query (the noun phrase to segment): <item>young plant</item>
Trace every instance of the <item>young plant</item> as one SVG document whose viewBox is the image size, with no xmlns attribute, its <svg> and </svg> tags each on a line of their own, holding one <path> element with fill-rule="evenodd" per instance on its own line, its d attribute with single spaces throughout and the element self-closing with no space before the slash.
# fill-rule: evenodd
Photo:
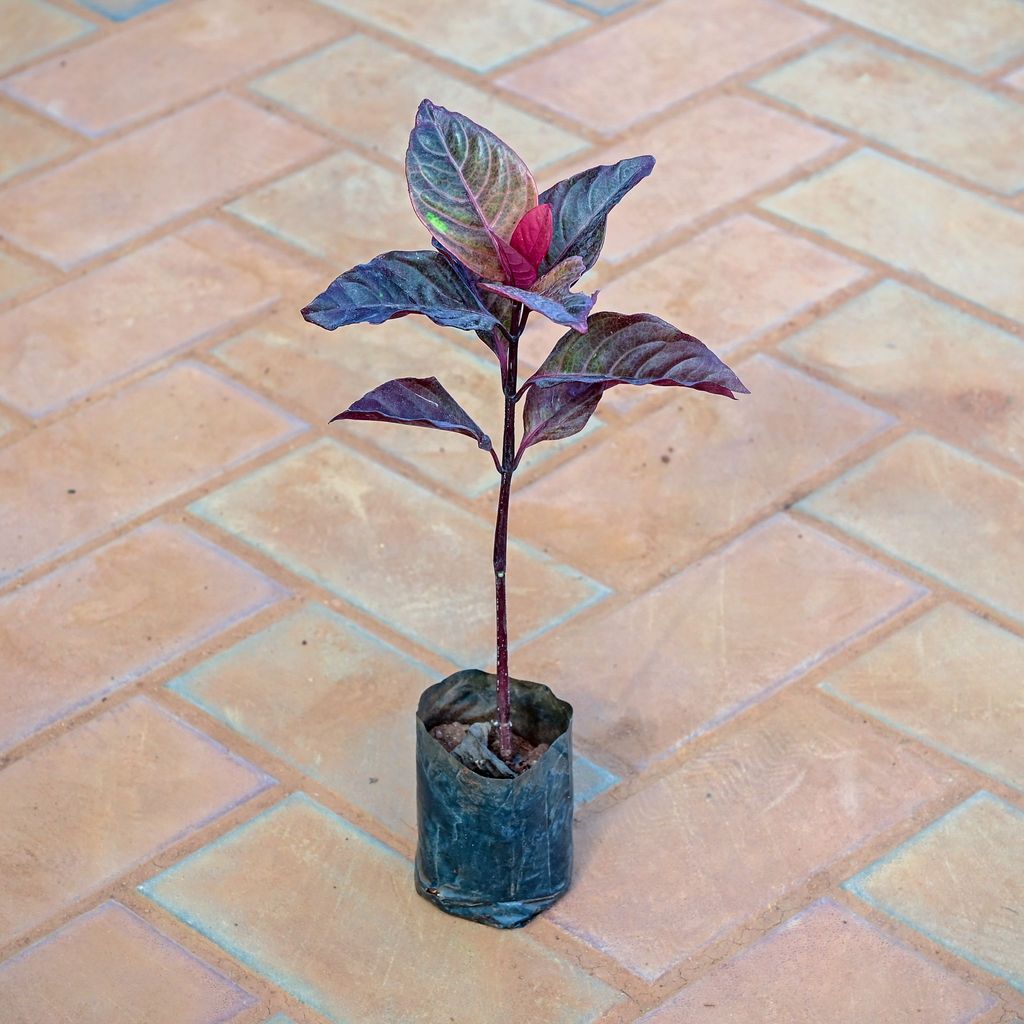
<svg viewBox="0 0 1024 1024">
<path fill-rule="evenodd" d="M 399 378 L 378 386 L 333 419 L 377 420 L 458 432 L 473 438 L 492 458 L 500 478 L 493 555 L 496 602 L 498 752 L 506 762 L 512 755 L 506 588 L 509 501 L 513 476 L 526 449 L 538 443 L 570 437 L 584 428 L 607 388 L 619 385 L 679 386 L 732 398 L 748 391 L 732 371 L 700 341 L 651 314 L 590 313 L 597 295 L 571 291 L 583 274 L 595 264 L 603 244 L 609 211 L 654 168 L 654 157 L 641 156 L 582 171 L 539 193 L 528 166 L 507 144 L 466 117 L 425 100 L 419 105 L 406 156 L 406 174 L 413 210 L 432 236 L 433 250 L 388 252 L 341 275 L 302 311 L 306 320 L 329 330 L 357 323 L 377 323 L 416 312 L 440 325 L 475 332 L 497 359 L 504 402 L 504 423 L 500 459 L 488 437 L 436 378 Z M 538 370 L 520 386 L 518 378 L 518 344 L 532 311 L 568 328 Z M 523 401 L 523 437 L 516 445 L 516 405 Z"/>
</svg>

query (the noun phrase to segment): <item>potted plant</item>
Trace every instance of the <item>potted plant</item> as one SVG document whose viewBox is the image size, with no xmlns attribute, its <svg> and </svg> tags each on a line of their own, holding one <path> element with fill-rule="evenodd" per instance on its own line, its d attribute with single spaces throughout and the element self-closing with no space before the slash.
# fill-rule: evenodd
<svg viewBox="0 0 1024 1024">
<path fill-rule="evenodd" d="M 556 901 L 570 885 L 572 861 L 572 708 L 545 685 L 509 678 L 506 599 L 506 558 L 511 482 L 524 452 L 533 445 L 574 435 L 585 427 L 606 389 L 619 385 L 679 386 L 729 397 L 748 392 L 733 372 L 701 342 L 651 314 L 591 313 L 596 296 L 571 290 L 601 253 L 608 212 L 655 166 L 653 157 L 642 156 L 580 172 L 540 193 L 526 164 L 507 144 L 466 117 L 424 100 L 418 109 L 405 161 L 412 208 L 433 238 L 433 249 L 387 252 L 341 275 L 302 311 L 307 320 L 327 329 L 420 313 L 439 325 L 475 332 L 496 358 L 505 407 L 500 457 L 487 436 L 435 377 L 393 379 L 368 392 L 333 420 L 375 420 L 463 433 L 490 455 L 500 477 L 493 557 L 496 603 L 496 674 L 470 669 L 455 673 L 423 692 L 416 715 L 419 834 L 415 874 L 417 891 L 447 912 L 500 927 L 518 927 Z M 517 346 L 532 311 L 568 328 L 538 370 L 520 385 Z M 517 406 L 522 403 L 523 435 L 516 445 Z"/>
</svg>

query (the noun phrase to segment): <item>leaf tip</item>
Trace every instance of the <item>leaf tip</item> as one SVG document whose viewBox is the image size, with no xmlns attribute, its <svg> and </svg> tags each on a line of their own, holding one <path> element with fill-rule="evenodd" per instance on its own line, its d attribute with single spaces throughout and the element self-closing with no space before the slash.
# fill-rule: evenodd
<svg viewBox="0 0 1024 1024">
<path fill-rule="evenodd" d="M 420 124 L 433 119 L 435 113 L 439 107 L 428 98 L 424 98 L 420 102 L 417 108 L 415 123 Z"/>
<path fill-rule="evenodd" d="M 597 298 L 600 292 L 600 288 L 590 294 L 588 303 L 581 319 L 573 326 L 576 331 L 581 334 L 586 334 L 589 329 L 589 322 L 590 312 L 596 303 Z"/>
<path fill-rule="evenodd" d="M 324 307 L 321 301 L 322 296 L 317 297 L 301 309 L 301 314 L 304 320 L 313 325 L 327 329 L 333 329 L 325 320 L 323 315 Z"/>
</svg>

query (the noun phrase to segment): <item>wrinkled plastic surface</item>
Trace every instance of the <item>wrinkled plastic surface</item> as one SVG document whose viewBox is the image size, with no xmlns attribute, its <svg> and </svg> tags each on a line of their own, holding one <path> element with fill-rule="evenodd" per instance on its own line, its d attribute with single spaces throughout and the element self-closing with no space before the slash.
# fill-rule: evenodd
<svg viewBox="0 0 1024 1024">
<path fill-rule="evenodd" d="M 448 677 L 422 693 L 417 713 L 417 764 L 418 842 L 415 876 L 416 891 L 446 912 L 500 928 L 519 927 L 557 901 L 570 887 L 572 868 L 572 825 L 573 803 L 571 724 L 572 708 L 541 684 L 510 679 L 513 731 L 534 743 L 551 744 L 535 766 L 512 780 L 482 777 L 457 761 L 429 732 L 434 726 L 454 720 L 468 724 L 495 719 L 495 675 L 468 669 Z"/>
</svg>

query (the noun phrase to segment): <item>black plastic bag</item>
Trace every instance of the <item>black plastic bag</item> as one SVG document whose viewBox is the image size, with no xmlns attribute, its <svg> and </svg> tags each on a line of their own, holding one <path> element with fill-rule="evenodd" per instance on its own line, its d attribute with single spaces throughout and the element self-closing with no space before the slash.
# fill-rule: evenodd
<svg viewBox="0 0 1024 1024">
<path fill-rule="evenodd" d="M 572 826 L 573 804 L 571 728 L 572 708 L 542 684 L 510 679 L 513 731 L 534 744 L 551 744 L 535 765 L 514 779 L 487 778 L 462 765 L 429 732 L 440 723 L 494 721 L 496 714 L 495 675 L 469 669 L 450 676 L 423 692 L 417 712 L 417 768 L 418 842 L 415 877 L 416 891 L 448 913 L 502 928 L 519 927 L 557 901 L 570 887 L 572 868 Z"/>
</svg>

